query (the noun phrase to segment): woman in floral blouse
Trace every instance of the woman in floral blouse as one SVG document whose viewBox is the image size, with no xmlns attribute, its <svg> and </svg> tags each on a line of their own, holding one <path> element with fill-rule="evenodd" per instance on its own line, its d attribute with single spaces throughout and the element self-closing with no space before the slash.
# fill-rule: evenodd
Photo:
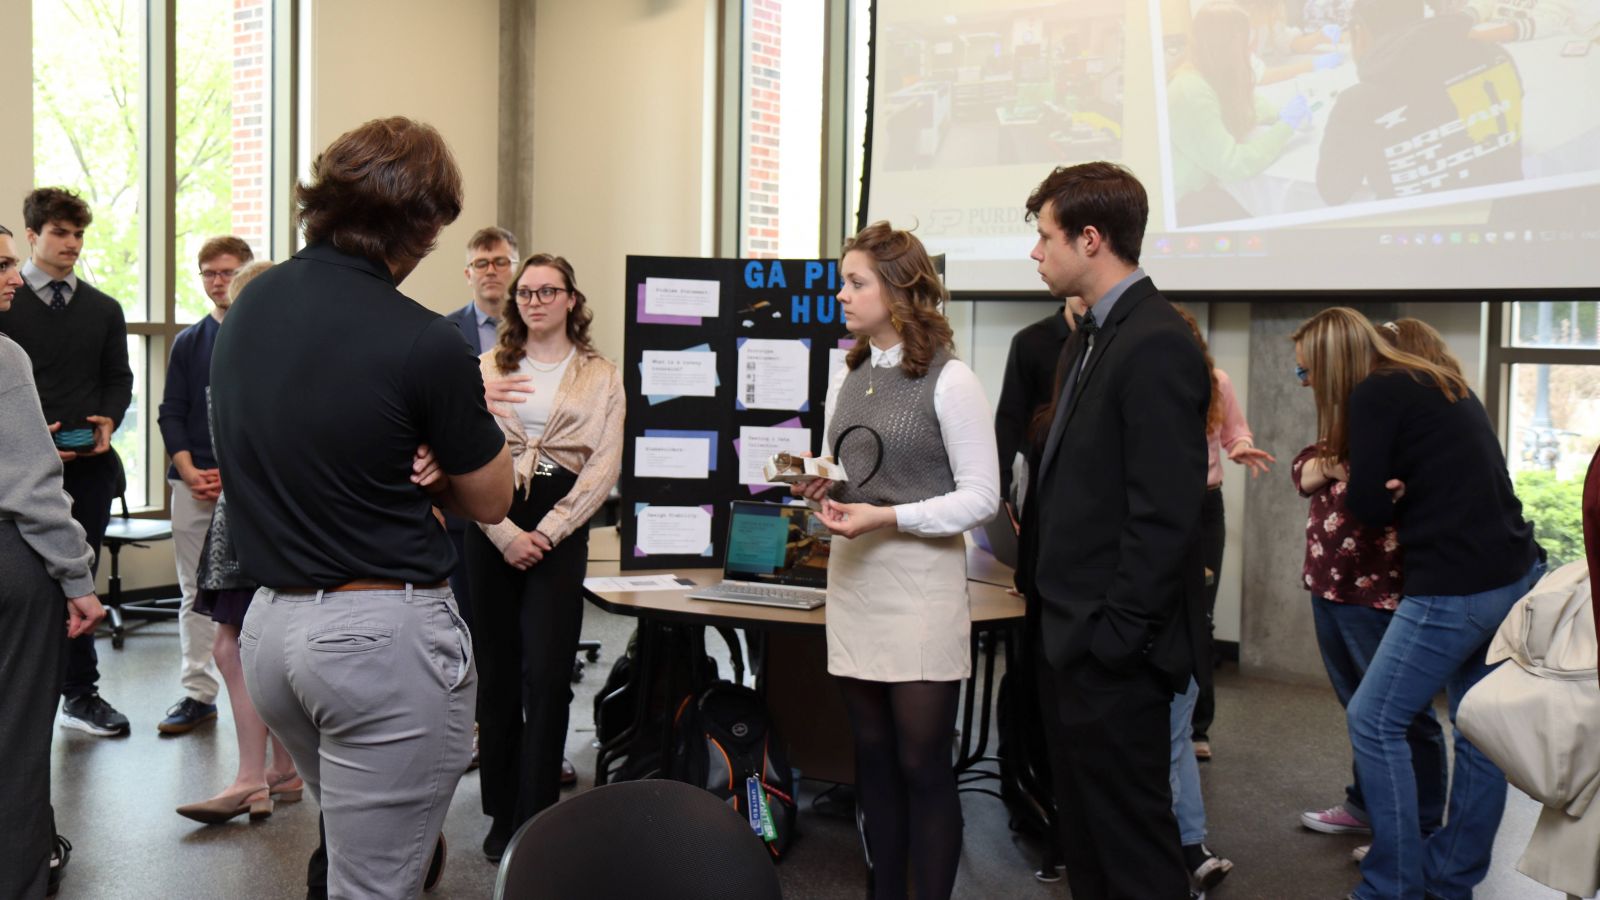
<svg viewBox="0 0 1600 900">
<path fill-rule="evenodd" d="M 1329 466 L 1318 459 L 1318 447 L 1315 443 L 1301 451 L 1292 462 L 1291 477 L 1300 493 L 1310 501 L 1302 584 L 1311 594 L 1317 641 L 1327 671 L 1341 706 L 1347 706 L 1376 652 L 1401 597 L 1403 585 L 1402 555 L 1394 526 L 1377 529 L 1362 527 L 1344 507 L 1348 474 L 1346 465 Z M 1446 758 L 1441 727 L 1430 708 L 1416 717 L 1407 733 L 1417 786 L 1419 817 L 1425 834 L 1438 829 L 1442 822 L 1446 793 Z M 1352 779 L 1343 802 L 1325 810 L 1302 812 L 1301 821 L 1306 828 L 1328 834 L 1370 834 L 1359 776 Z M 1297 367 L 1297 377 L 1309 387 L 1309 374 Z M 1356 851 L 1357 859 L 1364 855 L 1365 845 Z"/>
</svg>

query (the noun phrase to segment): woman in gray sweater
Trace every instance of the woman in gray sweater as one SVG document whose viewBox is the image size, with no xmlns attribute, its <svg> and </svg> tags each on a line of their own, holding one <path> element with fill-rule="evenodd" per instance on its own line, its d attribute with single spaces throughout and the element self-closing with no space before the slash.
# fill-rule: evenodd
<svg viewBox="0 0 1600 900">
<path fill-rule="evenodd" d="M 105 613 L 94 592 L 93 552 L 86 542 L 83 529 L 70 517 L 70 502 L 62 487 L 62 466 L 43 416 L 28 356 L 9 338 L 0 333 L 0 687 L 0 786 L 0 897 L 43 897 L 49 880 L 54 831 L 49 792 L 52 725 L 60 689 L 63 623 L 69 638 L 92 632 Z M 6 311 L 21 280 L 15 240 L 9 230 L 0 225 L 0 311 Z"/>
</svg>

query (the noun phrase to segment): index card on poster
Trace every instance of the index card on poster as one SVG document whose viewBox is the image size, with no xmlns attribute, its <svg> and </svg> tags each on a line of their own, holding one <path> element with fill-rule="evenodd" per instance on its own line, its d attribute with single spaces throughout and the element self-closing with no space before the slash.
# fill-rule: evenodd
<svg viewBox="0 0 1600 900">
<path fill-rule="evenodd" d="M 737 355 L 737 402 L 743 409 L 808 410 L 810 349 L 808 342 L 801 340 L 748 339 L 740 342 Z"/>
<path fill-rule="evenodd" d="M 718 317 L 720 308 L 720 281 L 667 278 L 647 278 L 645 282 L 644 311 L 651 316 Z"/>
<path fill-rule="evenodd" d="M 647 506 L 638 511 L 636 541 L 638 551 L 644 555 L 705 555 L 712 545 L 712 515 L 706 508 L 695 506 Z"/>
<path fill-rule="evenodd" d="M 711 441 L 701 438 L 653 437 L 643 436 L 635 438 L 635 476 L 640 478 L 705 479 L 709 476 Z"/>
<path fill-rule="evenodd" d="M 716 352 L 647 350 L 643 352 L 641 394 L 672 397 L 681 396 L 701 396 L 714 397 L 716 393 Z"/>
</svg>

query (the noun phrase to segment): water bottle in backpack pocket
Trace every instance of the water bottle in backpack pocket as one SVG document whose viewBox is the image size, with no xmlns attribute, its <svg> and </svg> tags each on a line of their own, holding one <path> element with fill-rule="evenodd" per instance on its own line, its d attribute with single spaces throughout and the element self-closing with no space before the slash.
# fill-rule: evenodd
<svg viewBox="0 0 1600 900">
<path fill-rule="evenodd" d="M 669 777 L 700 787 L 723 799 L 733 811 L 745 819 L 775 859 L 780 859 L 796 835 L 796 813 L 794 776 L 788 762 L 786 748 L 770 720 L 761 696 L 751 689 L 721 680 L 699 694 L 684 697 L 674 717 L 672 755 L 668 769 Z"/>
</svg>

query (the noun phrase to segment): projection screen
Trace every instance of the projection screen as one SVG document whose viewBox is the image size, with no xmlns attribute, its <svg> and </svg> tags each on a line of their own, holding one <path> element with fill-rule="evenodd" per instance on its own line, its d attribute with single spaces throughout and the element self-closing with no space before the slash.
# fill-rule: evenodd
<svg viewBox="0 0 1600 900">
<path fill-rule="evenodd" d="M 1028 256 L 1035 234 L 1023 207 L 1029 192 L 1053 167 L 1104 158 L 1129 166 L 1148 188 L 1152 208 L 1142 263 L 1165 289 L 1219 291 L 1585 288 L 1600 279 L 1600 0 L 1078 0 L 876 0 L 868 217 L 915 229 L 932 250 L 947 254 L 949 286 L 962 291 L 1035 290 L 1040 285 Z"/>
</svg>

